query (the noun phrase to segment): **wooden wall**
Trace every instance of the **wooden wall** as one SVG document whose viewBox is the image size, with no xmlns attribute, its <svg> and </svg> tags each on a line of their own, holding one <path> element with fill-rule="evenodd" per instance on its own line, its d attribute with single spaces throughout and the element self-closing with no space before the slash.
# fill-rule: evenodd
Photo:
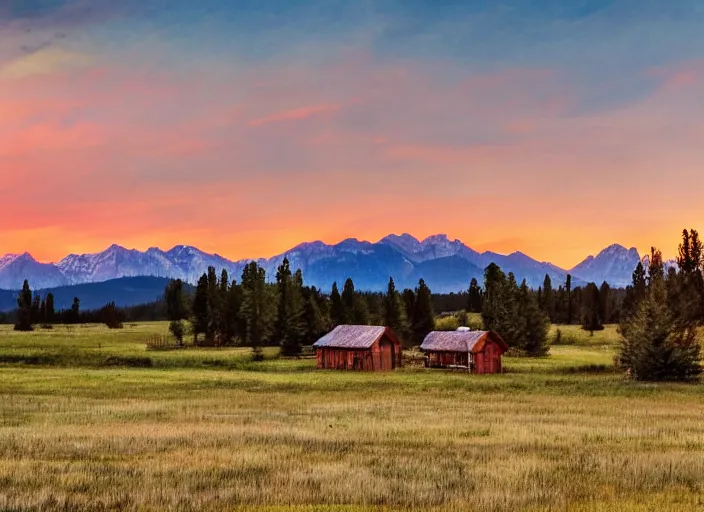
<svg viewBox="0 0 704 512">
<path fill-rule="evenodd" d="M 502 353 L 500 348 L 491 340 L 487 340 L 479 352 L 472 354 L 472 373 L 482 374 L 495 373 L 501 373 L 502 369 L 501 360 Z M 467 366 L 469 361 L 469 354 L 465 352 L 428 352 L 427 356 L 426 365 L 432 368 L 446 368 L 452 366 Z"/>
<path fill-rule="evenodd" d="M 400 345 L 382 337 L 381 344 L 378 340 L 371 348 L 366 350 L 329 348 L 327 347 L 316 349 L 317 369 L 359 370 L 364 371 L 389 371 L 402 366 L 402 349 Z"/>
</svg>

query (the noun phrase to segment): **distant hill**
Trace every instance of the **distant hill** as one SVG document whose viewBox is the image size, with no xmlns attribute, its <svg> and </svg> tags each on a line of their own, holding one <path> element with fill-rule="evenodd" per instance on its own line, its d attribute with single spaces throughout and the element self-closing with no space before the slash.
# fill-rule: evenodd
<svg viewBox="0 0 704 512">
<path fill-rule="evenodd" d="M 521 252 L 506 255 L 490 252 L 477 252 L 458 240 L 452 240 L 442 233 L 421 241 L 408 234 L 388 236 L 374 243 L 351 238 L 333 245 L 318 241 L 301 244 L 275 257 L 255 260 L 265 268 L 270 281 L 274 279 L 277 267 L 286 256 L 294 269 L 302 269 L 306 283 L 328 291 L 335 280 L 340 285 L 350 276 L 359 290 L 384 291 L 391 275 L 399 288 L 414 287 L 422 277 L 434 292 L 456 292 L 467 289 L 472 277 L 482 281 L 483 271 L 492 261 L 506 272 L 513 272 L 519 284 L 524 278 L 533 289 L 542 285 L 545 275 L 550 275 L 554 287 L 565 282 L 568 273 L 572 273 L 574 286 L 606 281 L 618 288 L 630 283 L 632 273 L 640 258 L 636 250 L 614 244 L 595 256 L 591 256 L 569 271 L 546 262 L 540 262 Z M 194 285 L 210 265 L 220 271 L 225 268 L 233 278 L 239 279 L 243 268 L 250 260 L 232 261 L 216 254 L 209 254 L 190 246 L 180 245 L 166 251 L 153 247 L 143 252 L 113 245 L 104 251 L 96 254 L 70 255 L 57 263 L 38 263 L 30 254 L 10 255 L 0 258 L 0 289 L 20 290 L 24 279 L 29 279 L 32 287 L 51 288 L 103 282 L 129 277 L 179 278 Z"/>
<path fill-rule="evenodd" d="M 120 307 L 129 306 L 150 302 L 162 297 L 165 288 L 170 279 L 145 276 L 116 279 L 98 283 L 89 283 L 64 286 L 34 291 L 44 296 L 49 292 L 53 293 L 55 298 L 55 306 L 57 310 L 70 308 L 73 302 L 74 297 L 79 297 L 81 301 L 81 310 L 97 309 L 113 301 Z M 17 307 L 17 291 L 0 290 L 0 311 L 10 311 Z"/>
</svg>

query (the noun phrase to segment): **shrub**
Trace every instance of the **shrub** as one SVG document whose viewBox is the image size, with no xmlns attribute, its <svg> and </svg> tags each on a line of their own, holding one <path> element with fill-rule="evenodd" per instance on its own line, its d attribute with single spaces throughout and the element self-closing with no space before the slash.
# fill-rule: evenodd
<svg viewBox="0 0 704 512">
<path fill-rule="evenodd" d="M 436 330 L 441 331 L 455 331 L 460 325 L 459 321 L 458 321 L 457 317 L 453 316 L 447 316 L 449 317 L 439 318 L 436 322 Z"/>
</svg>

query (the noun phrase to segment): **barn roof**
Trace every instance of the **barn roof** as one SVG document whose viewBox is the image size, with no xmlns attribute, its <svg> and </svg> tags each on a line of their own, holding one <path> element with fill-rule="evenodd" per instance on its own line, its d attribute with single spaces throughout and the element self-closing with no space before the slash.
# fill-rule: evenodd
<svg viewBox="0 0 704 512">
<path fill-rule="evenodd" d="M 428 351 L 469 352 L 473 352 L 481 349 L 482 341 L 488 336 L 492 337 L 505 351 L 508 347 L 498 334 L 492 331 L 435 331 L 428 334 L 421 345 L 421 350 Z"/>
<path fill-rule="evenodd" d="M 381 337 L 386 334 L 395 342 L 396 338 L 387 327 L 379 326 L 349 325 L 340 325 L 318 340 L 313 346 L 317 348 L 339 348 L 368 349 Z"/>
</svg>

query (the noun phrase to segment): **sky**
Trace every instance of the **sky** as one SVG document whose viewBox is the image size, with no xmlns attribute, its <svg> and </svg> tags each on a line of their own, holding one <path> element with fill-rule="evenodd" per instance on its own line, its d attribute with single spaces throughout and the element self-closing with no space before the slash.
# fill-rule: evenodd
<svg viewBox="0 0 704 512">
<path fill-rule="evenodd" d="M 55 261 L 70 253 L 99 252 L 114 243 L 139 249 L 187 244 L 234 259 L 273 256 L 305 241 L 337 242 L 349 237 L 375 241 L 390 233 L 410 233 L 419 238 L 443 232 L 478 250 L 517 251 L 569 268 L 614 242 L 647 252 L 653 244 L 672 257 L 683 228 L 704 229 L 704 3 L 699 0 L 502 0 L 198 0 L 0 0 L 0 206 L 0 254 L 29 252 L 42 261 Z"/>
</svg>

